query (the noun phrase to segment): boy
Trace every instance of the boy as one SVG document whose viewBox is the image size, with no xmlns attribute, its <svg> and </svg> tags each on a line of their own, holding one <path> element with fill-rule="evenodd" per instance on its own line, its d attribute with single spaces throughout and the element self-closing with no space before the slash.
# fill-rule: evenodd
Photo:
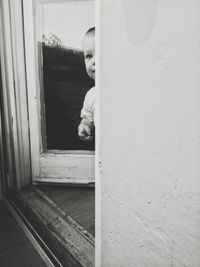
<svg viewBox="0 0 200 267">
<path fill-rule="evenodd" d="M 83 107 L 81 111 L 81 117 L 82 119 L 79 125 L 78 130 L 78 134 L 81 140 L 85 141 L 89 141 L 93 139 L 92 133 L 94 129 L 95 121 L 94 116 L 95 118 L 95 87 L 92 87 L 87 93 L 84 100 Z M 85 34 L 83 38 L 83 48 L 85 63 L 87 73 L 89 77 L 95 80 L 95 28 L 93 27 L 88 30 Z"/>
</svg>

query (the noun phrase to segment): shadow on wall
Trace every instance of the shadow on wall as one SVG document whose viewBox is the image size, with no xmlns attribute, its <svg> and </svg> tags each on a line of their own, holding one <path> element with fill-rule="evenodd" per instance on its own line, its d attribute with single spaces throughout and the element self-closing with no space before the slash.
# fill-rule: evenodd
<svg viewBox="0 0 200 267">
<path fill-rule="evenodd" d="M 126 24 L 126 30 L 128 38 L 133 45 L 143 45 L 148 39 L 151 34 L 152 30 L 154 26 L 157 14 L 157 8 L 158 0 L 147 0 L 149 1 L 143 0 L 121 0 L 121 4 Z"/>
</svg>

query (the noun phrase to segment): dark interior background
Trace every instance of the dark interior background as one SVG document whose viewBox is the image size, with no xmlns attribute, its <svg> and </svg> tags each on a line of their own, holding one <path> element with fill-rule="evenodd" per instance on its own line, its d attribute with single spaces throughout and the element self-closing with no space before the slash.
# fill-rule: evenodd
<svg viewBox="0 0 200 267">
<path fill-rule="evenodd" d="M 83 52 L 75 49 L 62 47 L 53 47 L 42 44 L 43 66 L 44 92 L 46 125 L 47 145 L 47 149 L 72 150 L 94 150 L 94 140 L 91 142 L 84 142 L 79 139 L 77 130 L 81 119 L 80 114 L 86 92 L 92 87 L 94 86 L 94 82 L 87 74 L 85 68 Z"/>
</svg>

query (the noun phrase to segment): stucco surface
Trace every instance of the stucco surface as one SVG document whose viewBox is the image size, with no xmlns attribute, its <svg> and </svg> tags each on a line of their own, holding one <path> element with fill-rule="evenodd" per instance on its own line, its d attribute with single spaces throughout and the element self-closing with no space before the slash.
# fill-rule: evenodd
<svg viewBox="0 0 200 267">
<path fill-rule="evenodd" d="M 145 1 L 139 0 L 101 0 L 100 27 L 100 150 L 101 166 L 100 170 L 101 188 L 101 219 L 102 224 L 101 267 L 156 267 L 178 266 L 200 267 L 200 109 L 200 1 L 190 0 L 176 0 L 172 1 L 156 0 Z"/>
</svg>

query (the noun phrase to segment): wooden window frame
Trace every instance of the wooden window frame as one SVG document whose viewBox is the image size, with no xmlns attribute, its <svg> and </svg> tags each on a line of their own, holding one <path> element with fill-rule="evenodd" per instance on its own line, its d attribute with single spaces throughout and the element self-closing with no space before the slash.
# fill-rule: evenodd
<svg viewBox="0 0 200 267">
<path fill-rule="evenodd" d="M 8 0 L 2 0 L 0 3 L 0 52 L 2 81 L 2 97 L 3 107 L 2 118 L 4 126 L 5 142 L 4 146 L 6 150 L 4 154 L 6 163 L 6 179 L 8 188 L 14 188 L 19 189 L 23 186 L 31 182 L 31 171 L 30 150 L 28 109 L 26 85 L 25 64 L 24 52 L 22 14 L 22 4 L 21 0 L 12 1 Z"/>
</svg>

